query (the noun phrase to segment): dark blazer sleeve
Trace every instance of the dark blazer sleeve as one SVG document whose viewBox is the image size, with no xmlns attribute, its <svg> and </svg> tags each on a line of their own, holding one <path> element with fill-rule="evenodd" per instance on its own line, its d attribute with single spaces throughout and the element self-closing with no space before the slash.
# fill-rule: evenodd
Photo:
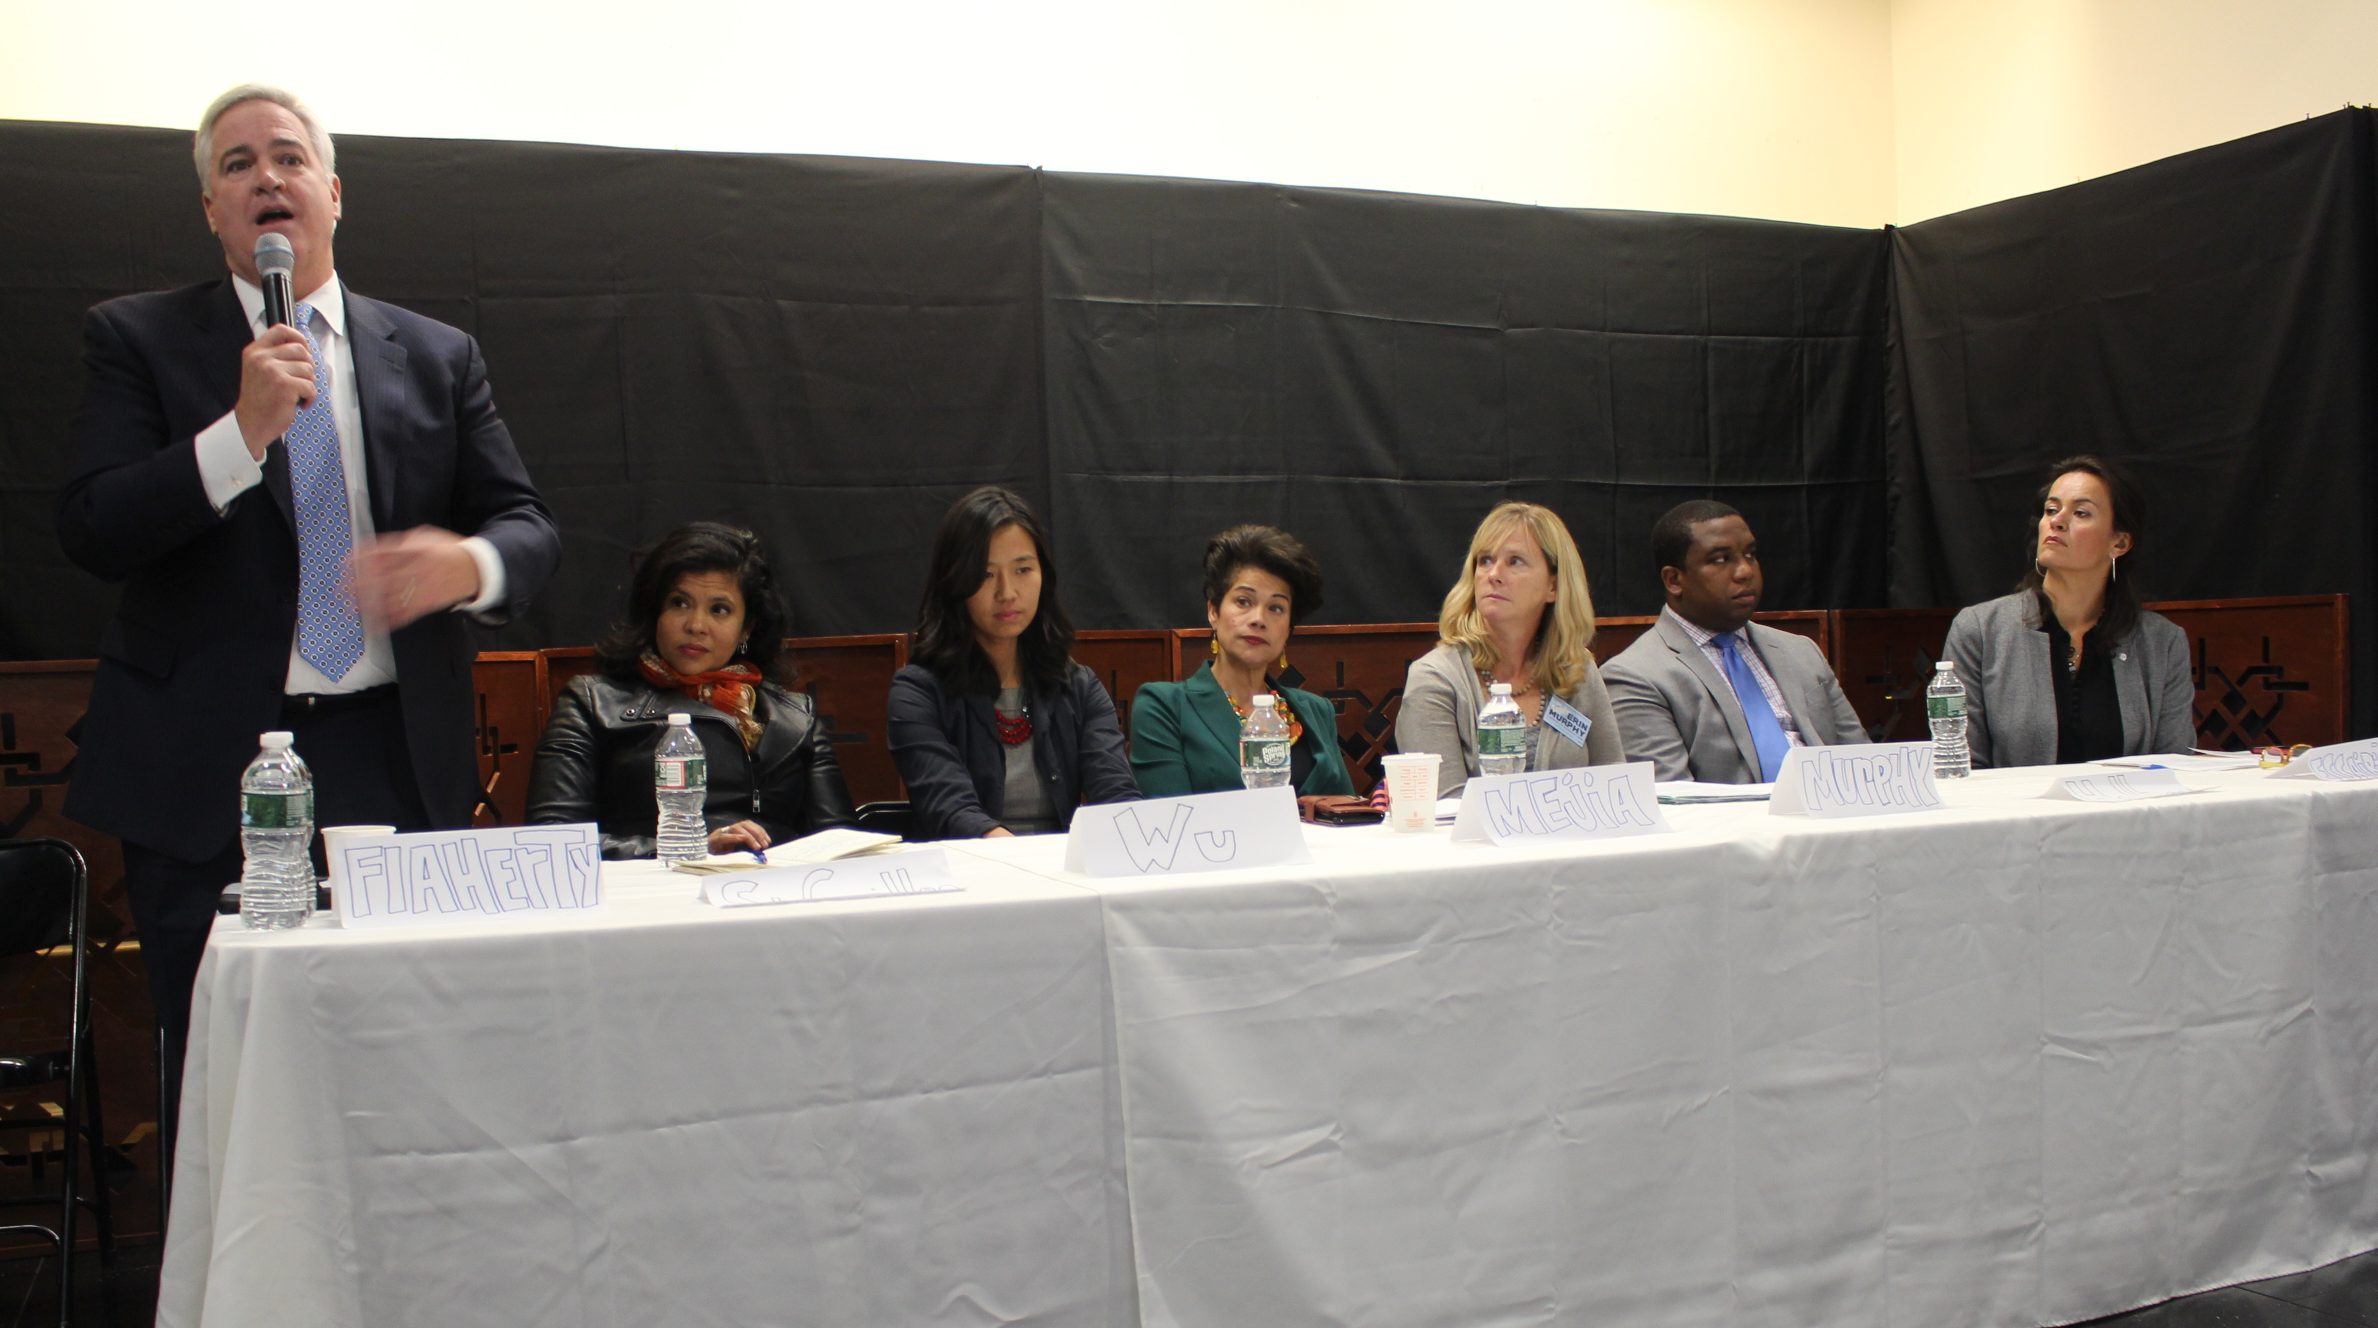
<svg viewBox="0 0 2378 1328">
<path fill-rule="evenodd" d="M 1118 718 L 1111 698 L 1090 668 L 1076 663 L 1071 671 L 1071 688 L 1081 721 L 1081 747 L 1078 763 L 1082 805 L 1138 800 L 1143 795 L 1132 774 Z"/>
<path fill-rule="evenodd" d="M 795 745 L 786 759 L 764 771 L 757 819 L 775 842 L 827 829 L 856 825 L 855 811 L 831 743 L 807 697 L 772 691 L 770 724 L 782 724 L 795 730 Z"/>
<path fill-rule="evenodd" d="M 222 519 L 206 496 L 195 456 L 195 434 L 230 410 L 236 399 L 236 372 L 241 340 L 227 340 L 215 350 L 229 357 L 228 387 L 234 391 L 214 414 L 200 419 L 226 385 L 197 358 L 167 360 L 139 345 L 120 320 L 127 306 L 115 301 L 89 310 L 83 326 L 86 389 L 72 422 L 69 473 L 60 495 L 56 530 L 68 559 L 106 581 L 122 581 L 217 525 Z M 166 393 L 203 400 L 207 404 L 169 414 Z"/>
<path fill-rule="evenodd" d="M 1129 760 L 1135 781 L 1144 797 L 1183 796 L 1194 792 L 1181 732 L 1187 702 L 1181 683 L 1154 682 L 1142 685 L 1135 697 Z"/>
<path fill-rule="evenodd" d="M 908 791 L 919 839 L 978 838 L 998 827 L 999 823 L 984 807 L 953 734 L 944 725 L 944 718 L 958 713 L 936 676 L 918 664 L 903 667 L 893 678 L 887 702 L 888 738 L 895 764 Z"/>
</svg>

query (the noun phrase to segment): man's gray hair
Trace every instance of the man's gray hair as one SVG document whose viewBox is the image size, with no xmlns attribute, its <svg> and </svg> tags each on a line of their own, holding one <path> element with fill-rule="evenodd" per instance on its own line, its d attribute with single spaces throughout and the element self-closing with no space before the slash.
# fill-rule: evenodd
<svg viewBox="0 0 2378 1328">
<path fill-rule="evenodd" d="M 221 94 L 206 108 L 194 138 L 194 161 L 204 194 L 211 191 L 215 128 L 221 117 L 236 105 L 251 101 L 266 101 L 287 109 L 300 121 L 309 136 L 314 153 L 325 175 L 335 175 L 335 150 L 331 139 L 311 110 L 294 94 L 274 86 L 259 84 L 243 84 Z"/>
</svg>

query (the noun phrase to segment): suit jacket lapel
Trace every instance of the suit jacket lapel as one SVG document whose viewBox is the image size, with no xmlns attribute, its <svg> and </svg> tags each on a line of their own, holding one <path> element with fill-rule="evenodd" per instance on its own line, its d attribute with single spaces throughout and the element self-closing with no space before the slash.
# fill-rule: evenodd
<svg viewBox="0 0 2378 1328">
<path fill-rule="evenodd" d="M 1712 703 L 1721 715 L 1747 769 L 1756 774 L 1762 768 L 1755 744 L 1731 684 L 1685 631 L 1664 613 L 1655 622 L 1655 631 L 1708 693 Z"/>
<path fill-rule="evenodd" d="M 1238 719 L 1209 664 L 1201 667 L 1184 685 L 1184 694 L 1190 709 L 1226 752 L 1236 753 L 1238 745 Z"/>
<path fill-rule="evenodd" d="M 400 529 L 397 517 L 400 476 L 396 453 L 408 396 L 408 351 L 394 339 L 395 327 L 376 304 L 343 287 L 363 435 L 363 449 L 374 528 L 384 534 Z"/>
</svg>

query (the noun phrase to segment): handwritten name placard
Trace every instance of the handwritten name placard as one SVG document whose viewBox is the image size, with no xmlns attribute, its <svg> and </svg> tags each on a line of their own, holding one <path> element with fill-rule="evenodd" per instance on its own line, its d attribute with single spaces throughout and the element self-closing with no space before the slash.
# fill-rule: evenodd
<svg viewBox="0 0 2378 1328">
<path fill-rule="evenodd" d="M 1156 876 L 1305 863 L 1310 860 L 1298 815 L 1294 788 L 1278 787 L 1080 807 L 1071 822 L 1065 864 L 1067 870 L 1095 877 Z"/>
<path fill-rule="evenodd" d="M 2378 778 L 2378 739 L 2366 739 L 2315 748 L 2295 758 L 2273 775 L 2277 778 L 2294 778 L 2341 782 L 2361 781 Z"/>
<path fill-rule="evenodd" d="M 1770 805 L 1771 814 L 1831 818 L 1921 812 L 1942 806 L 1932 771 L 1933 748 L 1929 742 L 1793 747 L 1778 772 Z"/>
<path fill-rule="evenodd" d="M 700 897 L 705 903 L 724 908 L 958 891 L 945 849 L 920 848 L 897 852 L 882 852 L 818 863 L 777 866 L 754 866 L 748 870 L 716 872 L 703 876 Z"/>
<path fill-rule="evenodd" d="M 600 840 L 594 824 L 571 824 L 371 836 L 342 841 L 329 864 L 335 910 L 343 926 L 351 928 L 410 927 L 502 918 L 590 913 L 602 909 Z"/>
<path fill-rule="evenodd" d="M 2125 772 L 2066 776 L 2059 778 L 2043 798 L 2102 803 L 2124 802 L 2166 797 L 2196 791 L 2180 782 L 2176 773 L 2168 769 L 2141 769 Z"/>
<path fill-rule="evenodd" d="M 1591 840 L 1665 832 L 1669 829 L 1659 808 L 1654 781 L 1655 767 L 1647 762 L 1472 778 L 1466 785 L 1451 838 L 1506 844 L 1534 841 Z"/>
</svg>

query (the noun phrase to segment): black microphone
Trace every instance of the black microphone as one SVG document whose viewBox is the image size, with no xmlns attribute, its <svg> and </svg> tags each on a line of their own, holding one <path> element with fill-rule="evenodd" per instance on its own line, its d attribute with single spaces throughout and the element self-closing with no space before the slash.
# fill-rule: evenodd
<svg viewBox="0 0 2378 1328">
<path fill-rule="evenodd" d="M 254 260 L 259 273 L 267 325 L 287 325 L 293 323 L 292 275 L 295 261 L 294 251 L 286 237 L 278 233 L 266 232 L 258 236 L 254 248 Z"/>
</svg>

